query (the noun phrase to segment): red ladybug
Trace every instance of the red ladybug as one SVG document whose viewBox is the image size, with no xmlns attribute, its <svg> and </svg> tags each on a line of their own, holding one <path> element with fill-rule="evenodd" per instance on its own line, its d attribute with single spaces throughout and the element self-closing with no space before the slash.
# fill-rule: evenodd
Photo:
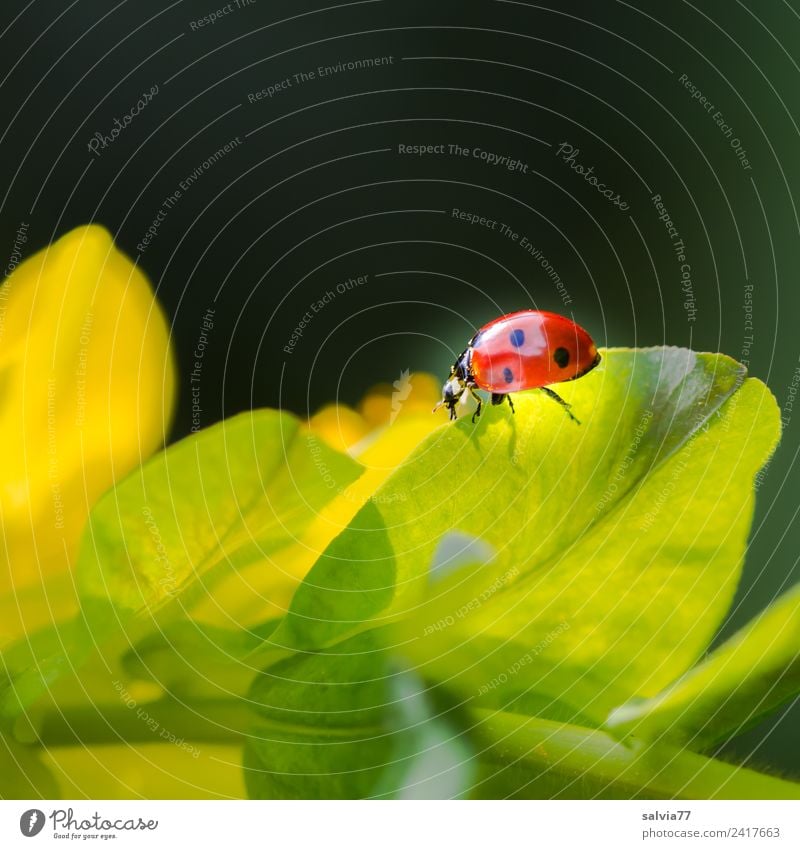
<svg viewBox="0 0 800 849">
<path fill-rule="evenodd" d="M 479 329 L 450 370 L 450 376 L 443 386 L 443 397 L 434 411 L 443 405 L 448 408 L 451 420 L 456 418 L 456 404 L 466 401 L 467 393 L 471 393 L 478 403 L 472 421 L 480 415 L 483 399 L 475 392 L 476 387 L 490 393 L 493 406 L 507 400 L 513 413 L 514 407 L 509 393 L 537 388 L 559 403 L 576 423 L 580 423 L 572 413 L 569 404 L 547 385 L 581 377 L 597 366 L 601 359 L 594 342 L 586 331 L 570 319 L 551 312 L 524 310 L 499 317 Z"/>
</svg>

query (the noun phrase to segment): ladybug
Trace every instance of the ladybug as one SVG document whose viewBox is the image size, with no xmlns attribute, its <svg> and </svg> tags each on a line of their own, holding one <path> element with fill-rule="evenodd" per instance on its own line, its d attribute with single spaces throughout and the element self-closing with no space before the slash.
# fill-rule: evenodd
<svg viewBox="0 0 800 849">
<path fill-rule="evenodd" d="M 513 413 L 515 408 L 509 393 L 537 388 L 562 406 L 573 421 L 580 423 L 571 411 L 571 406 L 548 385 L 580 378 L 599 364 L 601 357 L 591 336 L 572 320 L 554 313 L 535 310 L 524 310 L 497 317 L 478 330 L 450 370 L 450 375 L 443 387 L 442 399 L 433 410 L 446 406 L 452 420 L 457 418 L 456 404 L 466 402 L 468 392 L 477 400 L 477 408 L 472 418 L 473 423 L 480 415 L 484 399 L 474 391 L 480 389 L 490 393 L 492 406 L 507 400 Z"/>
</svg>

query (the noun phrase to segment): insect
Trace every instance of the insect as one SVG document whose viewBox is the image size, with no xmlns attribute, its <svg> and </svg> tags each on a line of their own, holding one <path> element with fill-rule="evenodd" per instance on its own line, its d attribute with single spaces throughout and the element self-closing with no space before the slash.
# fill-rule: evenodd
<svg viewBox="0 0 800 849">
<path fill-rule="evenodd" d="M 586 331 L 570 319 L 554 313 L 534 310 L 524 310 L 502 316 L 488 323 L 477 331 L 452 367 L 442 390 L 442 399 L 433 410 L 446 406 L 452 420 L 457 418 L 456 407 L 459 402 L 464 403 L 470 393 L 478 403 L 472 418 L 473 423 L 479 417 L 484 402 L 476 388 L 491 393 L 491 403 L 496 406 L 506 400 L 514 413 L 514 407 L 510 393 L 537 388 L 562 406 L 572 420 L 581 424 L 571 411 L 571 406 L 554 391 L 548 385 L 579 378 L 597 366 L 601 359 L 594 341 Z"/>
</svg>

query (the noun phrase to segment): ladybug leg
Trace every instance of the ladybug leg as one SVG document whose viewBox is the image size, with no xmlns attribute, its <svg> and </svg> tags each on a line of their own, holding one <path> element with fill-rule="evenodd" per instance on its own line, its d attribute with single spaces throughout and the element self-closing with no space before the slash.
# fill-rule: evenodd
<svg viewBox="0 0 800 849">
<path fill-rule="evenodd" d="M 569 416 L 576 424 L 580 424 L 580 422 L 571 411 L 571 405 L 569 404 L 555 392 L 548 387 L 544 386 L 540 387 L 541 391 L 561 405 Z"/>
<path fill-rule="evenodd" d="M 499 405 L 506 401 L 507 401 L 510 407 L 513 415 L 515 411 L 514 405 L 512 400 L 510 394 L 502 393 L 493 393 L 491 399 L 492 405 Z"/>
<path fill-rule="evenodd" d="M 473 425 L 480 416 L 482 408 L 483 400 L 481 396 L 476 392 L 474 387 L 470 387 L 469 390 L 472 396 L 477 402 L 477 407 L 472 417 Z"/>
</svg>

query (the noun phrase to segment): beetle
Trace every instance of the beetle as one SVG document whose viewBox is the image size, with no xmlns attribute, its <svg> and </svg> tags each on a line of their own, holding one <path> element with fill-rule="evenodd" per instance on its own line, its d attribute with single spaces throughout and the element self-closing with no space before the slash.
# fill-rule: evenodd
<svg viewBox="0 0 800 849">
<path fill-rule="evenodd" d="M 514 413 L 514 407 L 510 393 L 536 388 L 561 405 L 572 420 L 579 424 L 568 403 L 548 386 L 582 377 L 599 364 L 601 357 L 589 333 L 573 321 L 556 313 L 534 310 L 523 310 L 501 316 L 489 322 L 476 332 L 450 370 L 450 374 L 443 386 L 442 399 L 434 408 L 435 413 L 442 405 L 448 409 L 451 421 L 457 418 L 456 404 L 466 401 L 468 392 L 478 403 L 472 418 L 473 424 L 480 415 L 484 401 L 475 389 L 491 392 L 491 403 L 496 406 L 506 400 Z"/>
</svg>

